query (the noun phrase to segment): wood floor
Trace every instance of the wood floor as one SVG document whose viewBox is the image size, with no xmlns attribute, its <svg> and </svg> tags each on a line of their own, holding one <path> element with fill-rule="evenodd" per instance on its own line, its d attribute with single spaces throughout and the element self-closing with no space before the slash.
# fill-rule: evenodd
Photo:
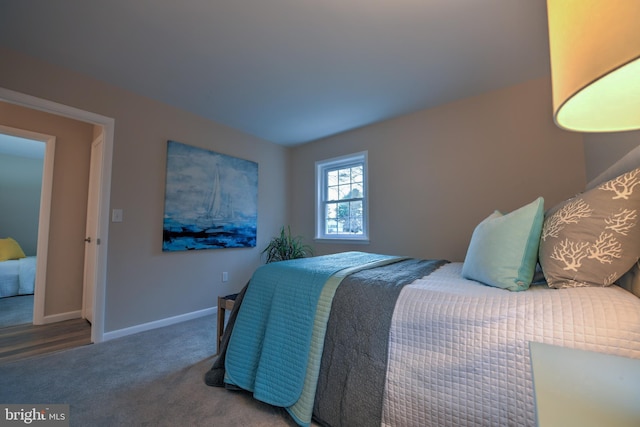
<svg viewBox="0 0 640 427">
<path fill-rule="evenodd" d="M 0 364 L 6 363 L 24 358 L 35 356 L 89 344 L 91 343 L 91 326 L 84 318 L 71 320 L 44 325 L 25 324 L 0 328 Z"/>
</svg>

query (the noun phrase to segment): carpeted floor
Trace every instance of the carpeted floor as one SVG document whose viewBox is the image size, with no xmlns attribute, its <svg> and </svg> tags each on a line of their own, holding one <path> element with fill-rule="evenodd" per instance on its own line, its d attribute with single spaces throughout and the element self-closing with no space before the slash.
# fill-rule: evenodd
<svg viewBox="0 0 640 427">
<path fill-rule="evenodd" d="M 212 365 L 216 339 L 215 316 L 201 318 L 109 341 L 15 362 L 0 366 L 0 404 L 57 404 L 70 404 L 70 426 L 292 426 L 296 425 L 285 411 L 253 400 L 249 394 L 205 386 L 203 376 Z"/>
<path fill-rule="evenodd" d="M 13 326 L 28 323 L 32 323 L 33 319 L 33 307 L 34 295 L 23 295 L 21 296 L 17 296 L 0 298 L 0 328 L 9 326 Z"/>
</svg>

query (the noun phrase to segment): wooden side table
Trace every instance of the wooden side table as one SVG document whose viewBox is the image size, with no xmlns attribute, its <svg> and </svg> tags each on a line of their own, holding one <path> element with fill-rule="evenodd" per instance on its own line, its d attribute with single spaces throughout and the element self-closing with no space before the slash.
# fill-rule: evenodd
<svg viewBox="0 0 640 427">
<path fill-rule="evenodd" d="M 226 310 L 232 310 L 234 306 L 236 298 L 238 294 L 232 294 L 223 297 L 219 296 L 218 299 L 217 322 L 217 355 L 220 351 L 220 347 L 224 331 L 225 323 L 225 314 Z"/>
</svg>

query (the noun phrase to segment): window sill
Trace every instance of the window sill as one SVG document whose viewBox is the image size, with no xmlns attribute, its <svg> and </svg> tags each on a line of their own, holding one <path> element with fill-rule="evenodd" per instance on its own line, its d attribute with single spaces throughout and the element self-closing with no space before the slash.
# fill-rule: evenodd
<svg viewBox="0 0 640 427">
<path fill-rule="evenodd" d="M 338 237 L 334 238 L 314 238 L 315 243 L 328 243 L 349 244 L 369 244 L 370 242 L 368 238 L 341 238 Z"/>
</svg>

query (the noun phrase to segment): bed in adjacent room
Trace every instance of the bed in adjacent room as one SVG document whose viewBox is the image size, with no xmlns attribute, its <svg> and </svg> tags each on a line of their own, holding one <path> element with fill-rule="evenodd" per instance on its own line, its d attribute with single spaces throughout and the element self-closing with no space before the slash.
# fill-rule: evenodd
<svg viewBox="0 0 640 427">
<path fill-rule="evenodd" d="M 0 240 L 0 298 L 13 296 L 34 294 L 34 289 L 36 266 L 36 256 L 26 256 L 16 241 L 11 238 L 4 238 Z"/>
<path fill-rule="evenodd" d="M 313 418 L 319 425 L 336 426 L 380 425 L 391 426 L 463 426 L 536 425 L 529 343 L 537 342 L 640 359 L 640 259 L 640 147 L 588 185 L 584 192 L 554 207 L 545 207 L 542 197 L 510 213 L 493 212 L 475 228 L 464 262 L 416 259 L 359 252 L 349 252 L 270 264 L 260 267 L 236 300 L 229 326 L 223 337 L 222 351 L 205 378 L 208 384 L 248 390 L 261 401 L 285 408 L 299 425 L 309 425 Z"/>
</svg>

